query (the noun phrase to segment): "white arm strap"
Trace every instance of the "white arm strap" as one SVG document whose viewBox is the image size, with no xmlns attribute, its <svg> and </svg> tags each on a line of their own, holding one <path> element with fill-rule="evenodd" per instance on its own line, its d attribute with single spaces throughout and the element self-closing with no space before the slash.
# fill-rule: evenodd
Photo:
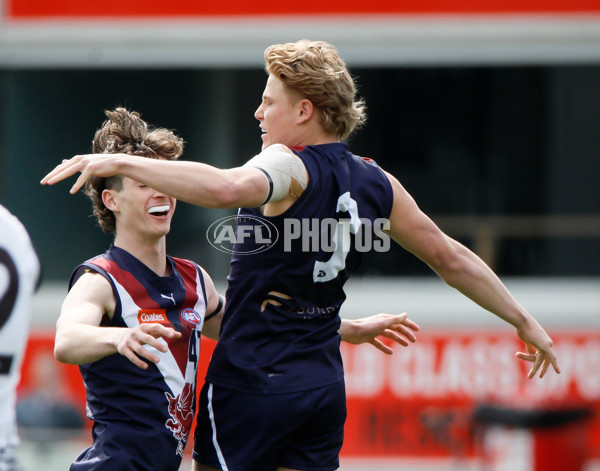
<svg viewBox="0 0 600 471">
<path fill-rule="evenodd" d="M 261 152 L 250 160 L 244 166 L 256 167 L 263 172 L 269 182 L 269 194 L 263 204 L 272 201 L 278 201 L 284 198 L 288 194 L 292 178 L 297 181 L 303 190 L 307 187 L 308 181 L 308 175 L 305 166 L 301 159 L 294 154 L 286 147 L 280 144 L 274 144 Z"/>
</svg>

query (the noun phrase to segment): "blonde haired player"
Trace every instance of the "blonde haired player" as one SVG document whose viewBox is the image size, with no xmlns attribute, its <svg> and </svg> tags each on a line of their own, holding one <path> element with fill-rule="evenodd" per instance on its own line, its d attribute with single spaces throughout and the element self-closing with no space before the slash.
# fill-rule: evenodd
<svg viewBox="0 0 600 471">
<path fill-rule="evenodd" d="M 81 171 L 71 191 L 76 192 L 89 175 L 127 174 L 189 203 L 210 207 L 239 207 L 238 226 L 244 228 L 259 214 L 283 230 L 294 221 L 338 221 L 339 225 L 348 224 L 353 234 L 367 229 L 383 218 L 389 222 L 386 231 L 391 238 L 429 265 L 444 281 L 487 310 L 514 326 L 518 336 L 526 342 L 527 352 L 518 352 L 518 358 L 534 363 L 528 376 L 544 375 L 550 366 L 560 372 L 549 335 L 514 298 L 490 268 L 471 251 L 443 233 L 420 209 L 396 178 L 377 166 L 372 160 L 353 155 L 342 141 L 364 120 L 363 102 L 356 99 L 356 86 L 337 50 L 326 42 L 305 40 L 271 46 L 265 50 L 267 80 L 260 105 L 255 113 L 262 133 L 263 154 L 244 167 L 224 170 L 202 164 L 158 162 L 146 167 L 133 157 L 78 156 L 58 166 L 41 183 L 54 183 Z M 233 254 L 227 300 L 219 342 L 212 358 L 202 395 L 195 437 L 194 470 L 263 471 L 287 470 L 332 471 L 338 468 L 346 412 L 342 364 L 338 348 L 339 340 L 352 337 L 355 325 L 341 322 L 337 313 L 345 297 L 342 286 L 360 263 L 361 254 L 357 247 L 339 243 L 334 251 L 305 250 L 300 236 L 287 252 L 284 242 L 254 256 Z M 257 242 L 248 239 L 238 250 L 249 253 Z M 270 151 L 274 144 L 286 146 Z"/>
</svg>

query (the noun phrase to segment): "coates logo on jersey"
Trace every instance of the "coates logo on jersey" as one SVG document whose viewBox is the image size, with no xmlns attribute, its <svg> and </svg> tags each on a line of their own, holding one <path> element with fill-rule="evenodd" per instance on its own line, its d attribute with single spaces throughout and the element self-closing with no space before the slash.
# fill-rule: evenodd
<svg viewBox="0 0 600 471">
<path fill-rule="evenodd" d="M 188 323 L 195 325 L 199 325 L 201 322 L 201 317 L 194 309 L 190 308 L 184 308 L 180 313 L 182 320 Z"/>
<path fill-rule="evenodd" d="M 249 255 L 266 251 L 276 243 L 279 237 L 278 231 L 274 224 L 266 219 L 254 216 L 242 215 L 244 216 L 228 216 L 220 219 L 211 224 L 208 229 L 206 234 L 208 242 L 215 248 L 220 251 L 231 254 Z"/>
<path fill-rule="evenodd" d="M 160 323 L 162 324 L 169 323 L 166 313 L 166 309 L 140 309 L 138 312 L 138 321 L 140 324 L 155 323 Z"/>
</svg>

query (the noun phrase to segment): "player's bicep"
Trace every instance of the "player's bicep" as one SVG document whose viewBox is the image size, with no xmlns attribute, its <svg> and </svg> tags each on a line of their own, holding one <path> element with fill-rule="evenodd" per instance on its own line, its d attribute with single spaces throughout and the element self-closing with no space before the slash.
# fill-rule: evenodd
<svg viewBox="0 0 600 471">
<path fill-rule="evenodd" d="M 223 171 L 228 183 L 225 189 L 228 195 L 223 195 L 223 201 L 227 201 L 222 207 L 240 208 L 238 207 L 258 207 L 262 205 L 269 195 L 270 189 L 270 184 L 267 178 L 263 172 L 257 168 L 243 166 L 225 170 Z"/>
<path fill-rule="evenodd" d="M 390 217 L 390 228 L 387 232 L 396 242 L 428 264 L 433 267 L 438 265 L 440 257 L 450 248 L 449 239 L 426 214 L 422 212 L 412 197 L 393 176 L 388 174 L 393 190 L 394 198 L 392 210 Z"/>
<path fill-rule="evenodd" d="M 60 315 L 57 324 L 57 328 L 68 325 L 77 324 L 85 324 L 99 326 L 105 314 L 111 316 L 114 312 L 116 302 L 109 282 L 100 274 L 90 272 L 84 274 L 77 280 L 68 293 L 63 302 Z"/>
<path fill-rule="evenodd" d="M 203 276 L 204 282 L 204 286 L 207 300 L 206 313 L 208 314 L 214 312 L 217 308 L 220 302 L 219 294 L 210 275 L 204 269 L 200 267 Z"/>
</svg>

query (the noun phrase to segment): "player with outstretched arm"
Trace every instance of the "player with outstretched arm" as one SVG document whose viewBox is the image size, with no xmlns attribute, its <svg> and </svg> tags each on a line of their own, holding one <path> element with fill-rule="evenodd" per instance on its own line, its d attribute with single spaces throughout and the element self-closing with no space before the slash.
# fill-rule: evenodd
<svg viewBox="0 0 600 471">
<path fill-rule="evenodd" d="M 71 470 L 111 469 L 178 470 L 193 421 L 196 401 L 196 378 L 201 333 L 213 339 L 218 339 L 224 302 L 206 271 L 191 261 L 168 256 L 166 252 L 166 237 L 176 205 L 176 199 L 132 178 L 119 175 L 110 177 L 93 176 L 86 180 L 86 193 L 92 201 L 95 215 L 103 231 L 115 235 L 114 242 L 108 251 L 81 264 L 73 273 L 57 325 L 55 355 L 60 361 L 79 365 L 86 387 L 88 415 L 94 420 L 92 445 L 81 453 L 72 465 Z M 151 127 L 135 112 L 118 108 L 106 113 L 108 118 L 94 136 L 93 151 L 100 153 L 125 153 L 138 156 L 147 164 L 157 161 L 174 161 L 183 152 L 183 141 L 169 130 Z M 347 341 L 370 342 L 387 354 L 392 349 L 377 338 L 380 333 L 406 346 L 416 339 L 411 331 L 419 328 L 402 314 L 398 316 L 381 315 L 345 322 Z"/>
<path fill-rule="evenodd" d="M 242 167 L 222 169 L 200 163 L 155 161 L 146 166 L 141 159 L 127 155 L 79 155 L 60 164 L 41 181 L 49 185 L 81 172 L 70 192 L 75 193 L 90 176 L 127 175 L 184 201 L 206 207 L 239 208 L 238 227 L 243 227 L 259 215 L 283 230 L 287 221 L 338 221 L 334 233 L 335 251 L 305 250 L 301 238 L 292 240 L 291 250 L 286 250 L 284 242 L 253 256 L 232 255 L 225 311 L 220 334 L 201 397 L 194 451 L 194 471 L 217 469 L 233 471 L 276 470 L 332 471 L 338 468 L 346 410 L 338 331 L 349 336 L 337 313 L 345 298 L 343 285 L 359 264 L 362 252 L 346 238 L 370 230 L 383 218 L 387 235 L 430 266 L 445 282 L 487 310 L 512 325 L 527 347 L 516 356 L 533 364 L 528 376 L 544 376 L 550 366 L 560 372 L 550 337 L 535 319 L 518 303 L 491 269 L 477 255 L 442 232 L 418 206 L 396 178 L 382 169 L 373 161 L 352 154 L 343 140 L 365 120 L 364 103 L 356 98 L 356 88 L 350 73 L 334 47 L 324 41 L 301 41 L 270 46 L 265 51 L 267 82 L 256 115 L 262 134 L 262 153 Z M 254 241 L 246 239 L 240 248 L 248 254 Z"/>
</svg>

